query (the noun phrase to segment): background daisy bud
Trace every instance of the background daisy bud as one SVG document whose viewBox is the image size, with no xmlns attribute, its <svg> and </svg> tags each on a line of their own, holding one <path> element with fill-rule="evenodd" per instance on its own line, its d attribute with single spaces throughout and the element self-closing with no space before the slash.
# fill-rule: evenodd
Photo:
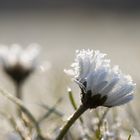
<svg viewBox="0 0 140 140">
<path fill-rule="evenodd" d="M 81 100 L 83 105 L 87 106 L 87 108 L 95 108 L 99 106 L 103 106 L 110 107 L 121 105 L 126 103 L 133 99 L 133 94 L 135 86 L 130 75 L 125 75 L 119 70 L 118 66 L 114 66 L 112 69 L 110 65 L 110 60 L 105 58 L 106 54 L 100 53 L 100 51 L 86 50 L 78 50 L 77 49 L 76 54 L 75 62 L 71 65 L 72 69 L 69 70 L 65 70 L 65 72 L 73 76 L 74 80 L 79 86 L 81 90 Z"/>
<path fill-rule="evenodd" d="M 22 47 L 16 44 L 13 44 L 11 47 L 3 46 L 0 48 L 0 60 L 4 70 L 15 82 L 19 83 L 25 80 L 34 70 L 36 68 L 38 55 L 39 54 L 39 50 L 38 45 L 34 44 L 30 45 L 26 48 L 22 48 Z"/>
</svg>

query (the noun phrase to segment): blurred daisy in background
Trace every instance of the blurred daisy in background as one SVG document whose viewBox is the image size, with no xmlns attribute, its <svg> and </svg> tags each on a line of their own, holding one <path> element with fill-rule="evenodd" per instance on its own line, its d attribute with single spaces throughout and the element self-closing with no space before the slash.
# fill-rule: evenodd
<svg viewBox="0 0 140 140">
<path fill-rule="evenodd" d="M 2 66 L 4 70 L 15 82 L 19 82 L 19 83 L 23 81 L 34 71 L 38 64 L 38 60 L 39 50 L 39 45 L 35 44 L 32 44 L 27 47 L 28 48 L 23 48 L 19 45 L 18 44 L 14 44 L 9 47 L 5 46 L 1 46 L 0 49 L 0 61 Z"/>
</svg>

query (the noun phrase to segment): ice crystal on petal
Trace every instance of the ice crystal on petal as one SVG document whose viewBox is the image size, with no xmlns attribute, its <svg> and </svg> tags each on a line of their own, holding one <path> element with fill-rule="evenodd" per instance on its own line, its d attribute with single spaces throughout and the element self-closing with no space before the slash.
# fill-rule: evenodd
<svg viewBox="0 0 140 140">
<path fill-rule="evenodd" d="M 121 71 L 118 66 L 114 66 L 112 69 L 110 65 L 110 60 L 105 58 L 106 54 L 99 52 L 101 51 L 85 50 L 84 49 L 79 51 L 79 50 L 76 51 L 76 55 L 75 62 L 71 65 L 72 69 L 68 70 L 65 70 L 66 73 L 73 76 L 75 81 L 76 81 L 81 89 L 82 95 L 82 103 L 88 105 L 90 109 L 99 106 L 105 106 L 110 107 L 119 105 L 124 104 L 128 102 L 133 99 L 133 94 L 135 86 L 132 79 L 130 75 L 124 75 Z"/>
</svg>

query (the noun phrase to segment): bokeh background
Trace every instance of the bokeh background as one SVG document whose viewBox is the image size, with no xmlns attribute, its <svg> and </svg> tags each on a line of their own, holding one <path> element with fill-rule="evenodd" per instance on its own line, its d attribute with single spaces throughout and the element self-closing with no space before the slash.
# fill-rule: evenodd
<svg viewBox="0 0 140 140">
<path fill-rule="evenodd" d="M 112 65 L 118 64 L 123 71 L 131 75 L 138 86 L 135 93 L 135 97 L 131 104 L 133 105 L 134 116 L 139 117 L 139 101 L 140 97 L 138 92 L 140 87 L 140 44 L 140 2 L 137 0 L 91 0 L 39 0 L 0 0 L 0 43 L 9 46 L 14 43 L 20 44 L 21 46 L 25 47 L 32 43 L 38 43 L 41 47 L 41 53 L 40 58 L 41 64 L 46 66 L 41 66 L 28 80 L 24 86 L 23 90 L 24 94 L 24 101 L 28 108 L 38 117 L 44 110 L 40 108 L 37 104 L 41 102 L 52 105 L 56 102 L 58 98 L 63 97 L 63 101 L 58 107 L 59 110 L 63 110 L 68 117 L 73 111 L 67 95 L 67 86 L 70 86 L 74 92 L 77 99 L 77 103 L 80 103 L 78 94 L 79 90 L 77 86 L 71 82 L 69 77 L 64 74 L 63 69 L 68 68 L 73 61 L 74 55 L 76 49 L 88 49 L 99 50 L 102 52 L 107 53 Z M 7 75 L 1 69 L 0 74 L 0 87 L 4 88 L 14 94 L 14 86 Z M 14 112 L 14 105 L 5 98 L 0 95 L 0 106 L 1 110 L 12 113 Z M 0 125 L 0 129 L 2 134 L 1 137 L 6 135 L 10 130 L 5 120 L 1 117 L 2 122 Z M 122 117 L 122 111 L 118 114 Z M 140 128 L 139 124 L 136 125 Z"/>
</svg>

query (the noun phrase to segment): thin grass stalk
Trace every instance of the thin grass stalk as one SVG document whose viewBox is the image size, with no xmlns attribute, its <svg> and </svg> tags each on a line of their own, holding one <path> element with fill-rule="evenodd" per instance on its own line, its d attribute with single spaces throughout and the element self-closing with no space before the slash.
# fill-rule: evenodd
<svg viewBox="0 0 140 140">
<path fill-rule="evenodd" d="M 45 139 L 42 135 L 41 130 L 35 118 L 31 113 L 24 105 L 21 100 L 20 100 L 16 97 L 15 97 L 2 89 L 0 89 L 0 93 L 6 97 L 14 103 L 19 107 L 20 107 L 21 111 L 23 111 L 29 119 L 33 124 L 36 130 L 38 136 L 36 136 L 40 139 L 38 140 L 45 140 Z"/>
</svg>

